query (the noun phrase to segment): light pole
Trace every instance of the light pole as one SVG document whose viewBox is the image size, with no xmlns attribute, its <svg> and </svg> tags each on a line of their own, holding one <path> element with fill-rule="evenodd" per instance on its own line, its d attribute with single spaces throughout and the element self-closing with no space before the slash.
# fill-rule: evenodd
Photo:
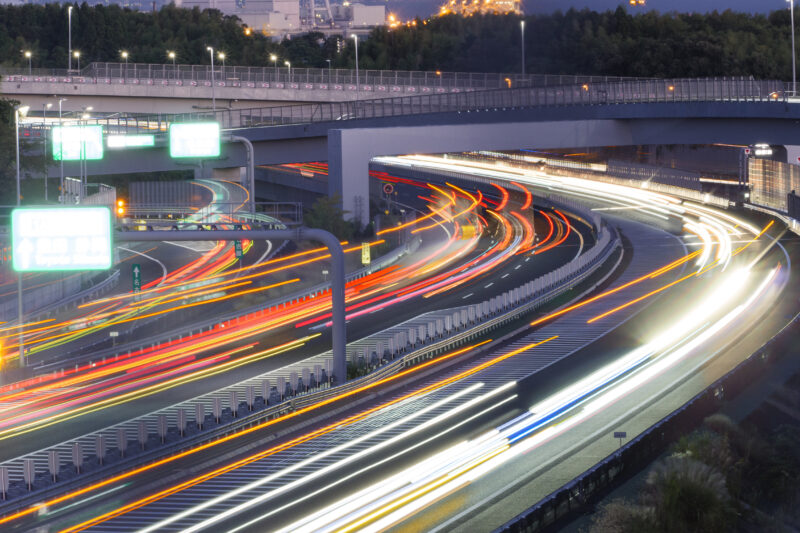
<svg viewBox="0 0 800 533">
<path fill-rule="evenodd" d="M 791 21 L 791 32 L 792 40 L 791 38 L 792 48 L 792 63 L 793 81 L 793 85 L 792 92 L 793 96 L 797 96 L 796 89 L 797 79 L 796 70 L 796 53 L 795 42 L 794 11 L 794 0 L 786 0 L 790 3 Z"/>
<path fill-rule="evenodd" d="M 284 61 L 285 66 L 287 66 L 288 72 L 288 80 L 290 84 L 292 80 L 291 75 L 291 63 L 288 61 Z"/>
<path fill-rule="evenodd" d="M 521 33 L 521 45 L 522 57 L 521 72 L 524 77 L 525 75 L 525 21 L 524 19 L 520 21 Z"/>
<path fill-rule="evenodd" d="M 47 137 L 46 114 L 46 110 L 52 107 L 52 103 L 43 104 L 43 116 L 44 136 L 43 135 L 44 142 L 44 152 L 45 162 L 47 161 Z M 44 180 L 44 189 L 45 201 L 48 202 L 48 181 L 49 181 L 47 168 L 47 164 L 45 163 Z"/>
<path fill-rule="evenodd" d="M 18 326 L 19 364 L 21 368 L 26 366 L 24 354 L 23 323 L 23 297 L 22 272 L 17 272 L 18 298 Z M 24 116 L 27 112 L 30 106 L 15 106 L 15 130 L 16 152 L 16 189 L 17 195 L 16 204 L 18 208 L 21 204 L 20 166 L 19 126 L 19 121 L 20 115 Z"/>
<path fill-rule="evenodd" d="M 225 78 L 225 59 L 226 57 L 224 52 L 218 52 L 218 59 L 220 59 L 222 63 L 222 71 L 223 81 Z"/>
<path fill-rule="evenodd" d="M 74 51 L 73 53 L 73 57 L 77 59 L 77 64 L 78 68 L 77 69 L 79 73 L 80 71 L 80 55 L 81 55 L 80 51 Z"/>
<path fill-rule="evenodd" d="M 354 40 L 355 46 L 355 53 L 356 75 L 357 96 L 356 101 L 360 100 L 360 89 L 359 70 L 358 47 L 358 39 L 356 34 L 352 34 L 351 36 Z"/>
<path fill-rule="evenodd" d="M 126 81 L 127 77 L 128 65 L 128 56 L 129 56 L 128 52 L 123 50 L 122 52 L 121 50 L 121 56 L 124 60 L 125 66 L 125 71 L 123 77 Z"/>
<path fill-rule="evenodd" d="M 59 151 L 61 155 L 60 158 L 60 202 L 65 204 L 64 183 L 64 177 L 63 154 L 63 134 L 62 111 L 62 102 L 68 100 L 65 98 L 60 98 L 58 102 L 59 106 L 59 126 L 60 130 L 59 141 Z"/>
<path fill-rule="evenodd" d="M 270 59 L 273 63 L 273 81 L 277 81 L 277 62 L 278 58 L 276 54 L 270 54 Z"/>
<path fill-rule="evenodd" d="M 173 51 L 168 51 L 168 58 L 172 60 L 173 68 L 173 76 L 176 77 L 175 75 L 176 65 L 176 53 Z"/>
<path fill-rule="evenodd" d="M 68 8 L 68 74 L 71 69 L 72 49 L 71 44 L 71 15 L 73 6 L 69 5 Z"/>
<path fill-rule="evenodd" d="M 216 111 L 215 96 L 215 89 L 214 84 L 215 86 L 214 69 L 214 49 L 208 45 L 207 51 L 209 51 L 211 60 L 211 76 L 212 98 L 212 107 L 213 111 Z"/>
<path fill-rule="evenodd" d="M 24 50 L 24 58 L 25 56 L 28 60 L 29 66 L 29 76 L 32 76 L 32 53 L 30 50 L 26 50 L 25 52 Z"/>
<path fill-rule="evenodd" d="M 332 78 L 331 75 L 331 60 L 329 59 L 324 60 L 327 62 L 328 70 L 328 82 L 330 83 Z"/>
</svg>

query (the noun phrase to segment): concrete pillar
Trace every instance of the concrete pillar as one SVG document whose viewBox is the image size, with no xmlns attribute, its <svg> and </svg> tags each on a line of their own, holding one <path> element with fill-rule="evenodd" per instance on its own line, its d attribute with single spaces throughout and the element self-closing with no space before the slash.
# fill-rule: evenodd
<svg viewBox="0 0 800 533">
<path fill-rule="evenodd" d="M 328 183 L 328 192 L 330 196 L 338 195 L 342 200 L 342 205 L 346 219 L 358 221 L 363 227 L 369 223 L 369 206 L 368 165 L 372 154 L 368 146 L 350 130 L 328 130 L 328 162 L 329 166 Z"/>
</svg>

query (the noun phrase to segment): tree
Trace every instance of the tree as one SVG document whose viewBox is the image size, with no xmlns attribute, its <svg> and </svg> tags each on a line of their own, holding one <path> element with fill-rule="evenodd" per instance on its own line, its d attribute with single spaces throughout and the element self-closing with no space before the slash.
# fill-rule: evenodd
<svg viewBox="0 0 800 533">
<path fill-rule="evenodd" d="M 352 222 L 344 220 L 344 215 L 349 213 L 341 208 L 341 199 L 338 195 L 332 197 L 322 197 L 318 198 L 311 208 L 306 211 L 304 215 L 304 225 L 308 227 L 326 230 L 333 234 L 341 240 L 352 240 L 356 228 Z"/>
</svg>

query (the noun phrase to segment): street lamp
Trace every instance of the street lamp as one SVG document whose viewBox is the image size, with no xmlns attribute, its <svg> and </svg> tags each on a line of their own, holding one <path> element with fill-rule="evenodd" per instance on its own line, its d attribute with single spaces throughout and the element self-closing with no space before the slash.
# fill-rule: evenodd
<svg viewBox="0 0 800 533">
<path fill-rule="evenodd" d="M 212 98 L 212 109 L 216 112 L 215 95 L 215 89 L 214 84 L 215 86 L 214 69 L 214 49 L 208 45 L 207 50 L 210 54 L 211 64 L 211 76 Z"/>
<path fill-rule="evenodd" d="M 80 51 L 74 51 L 73 53 L 73 57 L 77 59 L 77 63 L 78 67 L 77 69 L 80 73 L 80 55 L 81 55 Z"/>
<path fill-rule="evenodd" d="M 521 34 L 521 45 L 522 57 L 521 72 L 524 77 L 525 74 L 525 38 L 524 34 L 525 28 L 525 20 L 520 20 Z"/>
<path fill-rule="evenodd" d="M 62 102 L 67 100 L 67 98 L 61 98 L 58 100 L 59 110 L 59 124 L 60 132 L 59 142 L 61 146 L 59 148 L 59 152 L 61 153 L 60 164 L 60 197 L 61 203 L 65 203 L 64 184 L 64 177 L 63 154 L 63 135 L 62 112 Z"/>
<path fill-rule="evenodd" d="M 222 68 L 223 76 L 224 78 L 225 64 L 225 59 L 226 57 L 224 52 L 218 52 L 218 59 L 220 59 L 222 63 Z"/>
<path fill-rule="evenodd" d="M 68 72 L 71 71 L 72 50 L 71 43 L 71 15 L 73 6 L 69 5 L 68 8 Z"/>
<path fill-rule="evenodd" d="M 167 55 L 169 59 L 173 60 L 172 61 L 173 67 L 172 72 L 173 70 L 173 76 L 174 76 L 176 68 L 176 53 L 173 51 L 168 51 Z M 163 77 L 166 78 L 166 76 Z"/>
<path fill-rule="evenodd" d="M 125 69 L 123 77 L 125 79 L 127 79 L 128 63 L 128 56 L 129 56 L 128 52 L 123 50 L 122 52 L 121 50 L 121 56 L 124 60 L 125 64 Z"/>
<path fill-rule="evenodd" d="M 329 78 L 328 82 L 330 83 L 331 79 L 331 60 L 329 59 L 324 60 L 327 62 L 328 70 L 328 78 Z"/>
<path fill-rule="evenodd" d="M 793 87 L 792 92 L 793 96 L 797 96 L 796 89 L 797 78 L 796 71 L 796 56 L 795 39 L 794 14 L 794 0 L 786 0 L 790 3 L 791 21 L 791 33 L 792 37 L 791 41 L 792 47 L 792 61 L 793 83 Z"/>
<path fill-rule="evenodd" d="M 19 125 L 20 116 L 25 116 L 29 110 L 29 106 L 18 106 L 15 106 L 15 130 L 16 152 L 16 187 L 17 197 L 16 204 L 18 208 L 21 204 L 20 167 Z M 17 272 L 18 303 L 18 317 L 19 329 L 18 327 L 19 363 L 20 367 L 26 367 L 24 355 L 24 342 L 22 326 L 24 322 L 23 318 L 23 299 L 22 272 Z"/>
<path fill-rule="evenodd" d="M 44 142 L 44 147 L 45 161 L 47 156 L 47 137 L 46 116 L 46 110 L 51 108 L 53 104 L 50 103 L 43 104 L 43 118 L 44 134 L 43 138 Z M 48 202 L 48 183 L 49 179 L 48 176 L 47 169 L 45 166 L 44 179 L 44 189 L 45 201 Z"/>
<path fill-rule="evenodd" d="M 32 53 L 30 50 L 26 50 L 25 52 L 24 50 L 24 58 L 25 56 L 28 60 L 29 66 L 29 76 L 33 75 L 32 74 Z"/>
<path fill-rule="evenodd" d="M 284 61 L 285 66 L 287 66 L 288 71 L 288 75 L 289 83 L 291 83 L 291 63 L 287 60 L 288 61 Z"/>
<path fill-rule="evenodd" d="M 278 58 L 276 54 L 270 54 L 269 58 L 273 63 L 273 81 L 277 81 L 277 62 Z"/>
<path fill-rule="evenodd" d="M 353 38 L 355 45 L 355 52 L 356 74 L 357 97 L 357 101 L 360 100 L 360 89 L 359 70 L 358 47 L 358 39 L 356 34 L 352 34 L 351 37 Z"/>
</svg>

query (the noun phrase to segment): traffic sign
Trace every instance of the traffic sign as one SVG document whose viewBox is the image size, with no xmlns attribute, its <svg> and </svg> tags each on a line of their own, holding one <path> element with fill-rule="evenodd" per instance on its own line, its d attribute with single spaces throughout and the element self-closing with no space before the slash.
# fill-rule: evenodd
<svg viewBox="0 0 800 533">
<path fill-rule="evenodd" d="M 132 278 L 133 292 L 138 294 L 141 290 L 141 268 L 139 264 L 132 264 Z"/>
<path fill-rule="evenodd" d="M 112 239 L 111 210 L 106 207 L 67 207 L 65 208 L 19 208 L 13 210 L 11 223 L 13 268 L 17 271 L 104 270 L 112 266 Z"/>
<path fill-rule="evenodd" d="M 235 240 L 234 242 L 235 254 L 237 259 L 241 259 L 243 256 L 242 241 L 240 240 Z"/>
<path fill-rule="evenodd" d="M 371 261 L 371 254 L 370 243 L 364 241 L 361 246 L 362 258 L 362 265 L 366 266 L 370 265 Z"/>
<path fill-rule="evenodd" d="M 393 185 L 390 183 L 386 183 L 385 185 L 384 183 L 383 189 L 384 193 L 388 195 L 393 193 L 394 189 Z"/>
</svg>

